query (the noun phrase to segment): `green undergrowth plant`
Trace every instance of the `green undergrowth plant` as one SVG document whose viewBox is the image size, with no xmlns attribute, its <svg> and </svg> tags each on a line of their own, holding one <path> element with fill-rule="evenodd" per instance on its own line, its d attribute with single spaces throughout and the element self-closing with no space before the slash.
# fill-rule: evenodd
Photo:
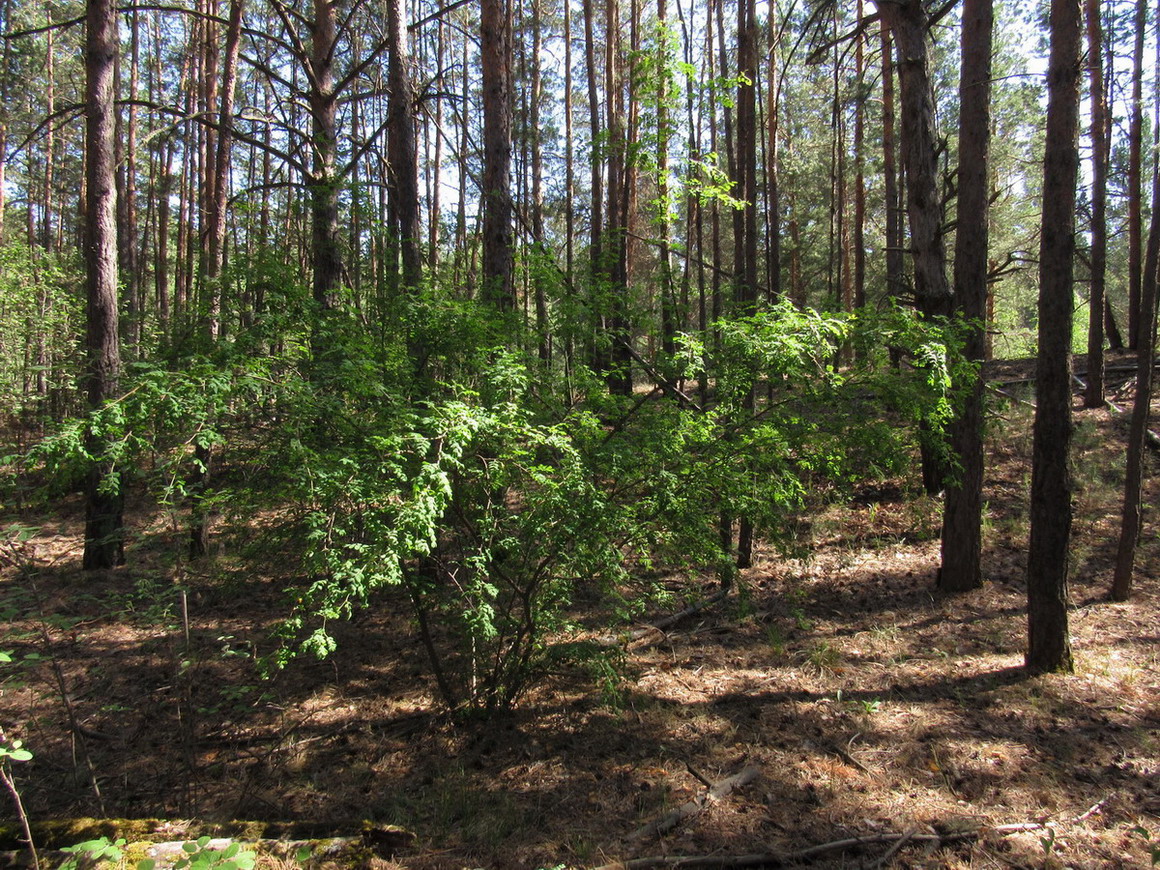
<svg viewBox="0 0 1160 870">
<path fill-rule="evenodd" d="M 609 396 L 594 373 L 575 365 L 566 393 L 536 359 L 503 347 L 476 347 L 457 382 L 426 386 L 408 399 L 387 392 L 370 403 L 361 376 L 347 390 L 342 379 L 373 367 L 365 358 L 337 367 L 325 390 L 301 394 L 327 410 L 292 414 L 275 451 L 281 498 L 298 504 L 306 583 L 298 588 L 269 666 L 281 667 L 297 654 L 327 656 L 336 648 L 331 625 L 372 604 L 379 589 L 394 589 L 410 606 L 416 639 L 425 649 L 441 699 L 452 710 L 489 712 L 511 707 L 542 679 L 580 663 L 609 687 L 609 647 L 594 638 L 608 623 L 636 616 L 666 592 L 645 579 L 657 568 L 694 578 L 732 561 L 711 518 L 723 514 L 749 517 L 773 540 L 811 493 L 827 486 L 838 492 L 869 475 L 895 474 L 907 465 L 920 421 L 928 425 L 946 399 L 944 383 L 929 373 L 939 355 L 940 333 L 901 316 L 887 321 L 893 339 L 926 342 L 924 369 L 890 367 L 883 354 L 866 353 L 852 370 L 834 367 L 838 346 L 884 329 L 881 322 L 818 314 L 784 304 L 752 317 L 718 324 L 723 341 L 714 359 L 689 337 L 680 356 L 690 373 L 711 365 L 716 375 L 714 400 L 706 408 L 663 385 L 647 394 Z"/>
<path fill-rule="evenodd" d="M 533 336 L 513 342 L 513 316 L 424 287 L 399 305 L 389 324 L 368 325 L 353 308 L 316 312 L 303 300 L 301 318 L 264 319 L 205 354 L 130 366 L 122 397 L 87 415 L 61 424 L 28 458 L 64 480 L 103 459 L 114 469 L 106 486 L 147 483 L 177 524 L 191 509 L 252 517 L 263 509 L 280 517 L 265 546 L 281 549 L 291 577 L 289 611 L 265 664 L 275 670 L 300 654 L 327 656 L 336 649 L 332 626 L 390 594 L 406 608 L 444 705 L 467 714 L 511 708 L 542 680 L 580 665 L 614 696 L 618 651 L 607 632 L 662 602 L 698 597 L 707 571 L 730 575 L 736 556 L 720 534 L 720 517 L 746 518 L 771 545 L 786 544 L 794 516 L 812 500 L 840 495 L 868 477 L 896 475 L 908 466 L 920 432 L 936 432 L 948 405 L 949 340 L 943 331 L 897 309 L 854 317 L 799 309 L 788 303 L 714 325 L 720 340 L 712 350 L 688 335 L 661 368 L 670 373 L 652 391 L 610 396 L 603 374 L 573 359 L 565 372 L 540 360 Z M 191 492 L 210 451 L 223 455 L 233 475 Z M 675 384 L 695 377 L 713 385 L 694 401 Z M 913 363 L 891 366 L 884 347 L 909 347 Z M 842 346 L 855 347 L 854 364 L 837 366 Z M 109 444 L 104 457 L 90 456 L 87 444 Z"/>
</svg>

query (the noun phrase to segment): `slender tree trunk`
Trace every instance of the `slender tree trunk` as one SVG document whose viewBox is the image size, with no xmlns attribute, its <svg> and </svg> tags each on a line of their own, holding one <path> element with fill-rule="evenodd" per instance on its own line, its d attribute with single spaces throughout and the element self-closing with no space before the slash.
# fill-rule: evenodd
<svg viewBox="0 0 1160 870">
<path fill-rule="evenodd" d="M 531 8 L 533 37 L 530 64 L 529 124 L 528 133 L 531 149 L 532 236 L 535 249 L 532 257 L 537 261 L 546 255 L 545 242 L 543 185 L 543 151 L 541 127 L 542 77 L 540 56 L 542 47 L 542 29 L 540 5 L 536 0 L 531 0 Z M 547 363 L 551 360 L 552 346 L 548 318 L 546 278 L 542 263 L 532 262 L 538 356 L 542 362 Z"/>
<path fill-rule="evenodd" d="M 428 268 L 433 277 L 438 269 L 441 228 L 441 181 L 443 157 L 443 138 L 442 133 L 444 100 L 436 100 L 435 111 L 434 154 L 431 172 L 434 180 L 429 209 Z M 436 42 L 436 68 L 442 71 L 445 60 L 445 24 L 441 18 L 437 25 Z"/>
<path fill-rule="evenodd" d="M 906 171 L 908 212 L 911 250 L 915 276 L 914 291 L 916 306 L 924 318 L 947 317 L 952 313 L 953 299 L 946 274 L 946 254 L 942 228 L 943 218 L 937 180 L 937 140 L 934 121 L 934 106 L 929 47 L 929 17 L 921 0 L 879 0 L 878 7 L 884 21 L 890 26 L 899 58 L 899 78 L 901 95 L 903 159 Z M 933 495 L 943 488 L 947 472 L 931 433 L 926 433 L 922 446 L 922 469 L 924 488 Z"/>
<path fill-rule="evenodd" d="M 962 15 L 960 93 L 958 217 L 954 273 L 956 302 L 966 330 L 965 357 L 981 365 L 985 354 L 985 325 L 987 290 L 990 159 L 990 91 L 993 18 L 992 0 L 964 0 Z M 937 585 L 944 591 L 964 591 L 981 586 L 983 454 L 983 379 L 979 371 L 965 384 L 956 386 L 961 393 L 959 409 L 951 427 L 951 446 L 960 458 L 960 474 L 946 489 L 942 539 L 942 561 Z"/>
<path fill-rule="evenodd" d="M 414 91 L 410 75 L 410 53 L 402 0 L 391 0 L 387 5 L 387 23 L 390 41 L 388 49 L 388 85 L 390 93 L 388 105 L 388 155 L 390 170 L 388 185 L 389 201 L 392 213 L 389 223 L 390 232 L 397 234 L 400 255 L 402 286 L 409 291 L 417 288 L 422 280 L 421 234 L 419 208 L 418 168 L 416 154 Z"/>
<path fill-rule="evenodd" d="M 1092 168 L 1091 278 L 1089 296 L 1089 323 L 1085 401 L 1085 408 L 1098 408 L 1104 405 L 1104 320 L 1107 243 L 1106 203 L 1109 150 L 1106 135 L 1107 112 L 1103 66 L 1102 26 L 1099 0 L 1085 0 L 1085 6 L 1090 77 Z"/>
<path fill-rule="evenodd" d="M 866 266 L 865 243 L 866 198 L 864 139 L 866 94 L 865 83 L 864 35 L 860 29 L 855 38 L 855 72 L 856 92 L 853 144 L 855 166 L 853 234 L 853 306 L 861 309 L 866 303 Z M 864 15 L 863 0 L 858 0 L 857 15 L 860 23 Z"/>
<path fill-rule="evenodd" d="M 1115 601 L 1127 601 L 1131 596 L 1135 556 L 1141 528 L 1144 445 L 1150 411 L 1154 373 L 1157 320 L 1157 283 L 1160 254 L 1160 176 L 1153 168 L 1152 189 L 1152 218 L 1142 279 L 1140 306 L 1140 341 L 1137 350 L 1137 373 L 1135 399 L 1128 435 L 1125 487 L 1120 534 L 1113 581 L 1109 596 Z"/>
<path fill-rule="evenodd" d="M 138 185 L 138 114 L 136 102 L 138 96 L 140 41 L 140 12 L 135 9 L 130 14 L 130 73 L 128 97 L 131 102 L 127 111 L 124 168 L 124 199 L 119 230 L 127 320 L 126 339 L 135 354 L 141 354 L 140 342 L 143 328 L 144 307 L 143 302 L 141 256 L 138 223 L 137 189 Z"/>
<path fill-rule="evenodd" d="M 888 23 L 883 21 L 881 26 L 882 90 L 882 132 L 884 196 L 885 200 L 886 286 L 888 294 L 896 298 L 901 296 L 904 290 L 902 236 L 899 202 L 897 159 L 897 148 L 895 137 L 894 78 L 893 44 Z"/>
<path fill-rule="evenodd" d="M 85 247 L 87 311 L 85 386 L 90 409 L 96 410 L 118 394 L 120 371 L 116 215 L 114 78 L 117 52 L 117 10 L 112 0 L 88 0 L 86 11 L 86 218 Z M 123 497 L 118 472 L 105 454 L 108 446 L 99 435 L 89 434 L 87 448 L 96 459 L 90 469 L 88 481 L 83 569 L 94 570 L 110 568 L 123 563 Z"/>
<path fill-rule="evenodd" d="M 608 316 L 608 337 L 611 343 L 611 356 L 607 379 L 610 391 L 615 394 L 630 395 L 633 388 L 630 356 L 628 350 L 629 335 L 625 298 L 627 294 L 628 230 L 627 152 L 628 134 L 625 118 L 626 111 L 623 88 L 620 40 L 620 17 L 618 0 L 606 0 L 605 40 L 605 95 L 607 106 L 608 175 L 607 192 L 607 230 L 603 242 L 607 264 L 610 301 Z"/>
<path fill-rule="evenodd" d="M 8 158 L 8 132 L 10 101 L 9 73 L 11 52 L 11 40 L 3 39 L 0 46 L 0 246 L 6 242 L 5 229 L 5 215 L 7 204 L 6 174 Z M 10 29 L 12 0 L 3 0 L 3 4 L 0 8 L 0 24 L 6 33 Z"/>
<path fill-rule="evenodd" d="M 1144 44 L 1147 21 L 1148 0 L 1137 0 L 1135 15 L 1135 38 L 1133 56 L 1131 108 L 1129 127 L 1128 200 L 1128 225 L 1129 283 L 1127 336 L 1129 349 L 1136 350 L 1139 345 L 1140 315 L 1140 302 L 1142 279 L 1143 233 L 1142 202 L 1142 160 L 1143 116 L 1142 93 Z"/>
<path fill-rule="evenodd" d="M 54 170 L 56 161 L 55 144 L 55 133 L 53 124 L 49 124 L 45 132 L 45 151 L 42 222 L 41 234 L 43 247 L 47 250 L 51 250 L 53 246 L 52 222 L 54 198 Z M 55 33 L 51 28 L 45 35 L 46 62 L 45 66 L 46 102 L 46 116 L 52 118 L 56 111 L 55 98 Z M 46 5 L 46 25 L 52 25 L 52 6 Z"/>
<path fill-rule="evenodd" d="M 768 217 L 767 244 L 767 299 L 771 304 L 781 298 L 781 241 L 779 169 L 779 126 L 781 82 L 778 66 L 779 32 L 776 21 L 776 2 L 769 2 L 768 33 L 770 45 L 767 57 L 767 104 L 766 119 L 768 134 L 766 153 L 766 192 Z"/>
<path fill-rule="evenodd" d="M 334 66 L 336 43 L 336 0 L 314 0 L 314 19 L 312 29 L 312 78 L 309 98 L 313 137 L 313 168 L 309 179 L 313 273 L 312 291 L 315 304 L 323 311 L 334 309 L 338 303 L 338 290 L 342 281 L 343 264 L 339 238 L 339 180 L 337 174 L 338 145 L 337 138 L 337 95 L 335 91 Z"/>
<path fill-rule="evenodd" d="M 1079 0 L 1051 0 L 1051 46 L 1048 71 L 1048 103 L 1044 166 L 1043 205 L 1040 257 L 1039 323 L 1031 505 L 1031 527 L 1027 576 L 1029 643 L 1025 666 L 1033 672 L 1072 671 L 1073 665 L 1068 630 L 1068 555 L 1072 515 L 1072 492 L 1069 459 L 1071 436 L 1071 355 L 1075 202 L 1079 160 L 1077 143 L 1079 106 L 1081 19 Z"/>
</svg>

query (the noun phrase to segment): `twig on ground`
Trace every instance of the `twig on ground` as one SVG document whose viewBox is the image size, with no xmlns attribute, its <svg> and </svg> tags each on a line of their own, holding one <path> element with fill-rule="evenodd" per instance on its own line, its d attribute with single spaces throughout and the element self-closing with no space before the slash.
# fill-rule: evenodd
<svg viewBox="0 0 1160 870">
<path fill-rule="evenodd" d="M 726 796 L 735 789 L 747 784 L 756 778 L 760 771 L 758 767 L 750 765 L 738 773 L 714 784 L 702 795 L 681 805 L 661 818 L 638 829 L 626 838 L 630 843 L 668 832 L 674 828 L 681 822 L 701 812 L 709 806 L 711 802 Z"/>
<path fill-rule="evenodd" d="M 989 832 L 1003 835 L 1038 830 L 1048 827 L 1045 823 L 1035 822 L 980 827 L 975 829 L 944 834 L 918 834 L 913 831 L 902 834 L 894 833 L 851 837 L 820 844 L 792 853 L 759 853 L 740 855 L 668 856 L 653 856 L 602 865 L 595 870 L 681 870 L 731 870 L 735 868 L 781 868 L 813 860 L 827 854 L 876 845 L 891 844 L 899 849 L 907 843 L 924 843 L 939 846 L 974 840 Z"/>
<path fill-rule="evenodd" d="M 885 866 L 906 844 L 917 835 L 920 829 L 919 827 L 914 827 L 897 840 L 877 862 L 872 866 L 876 868 Z"/>
<path fill-rule="evenodd" d="M 1076 823 L 1084 821 L 1092 816 L 1101 812 L 1104 807 L 1111 799 L 1115 794 L 1114 792 L 1107 795 L 1087 809 L 1085 812 L 1075 817 L 1071 822 Z"/>
</svg>

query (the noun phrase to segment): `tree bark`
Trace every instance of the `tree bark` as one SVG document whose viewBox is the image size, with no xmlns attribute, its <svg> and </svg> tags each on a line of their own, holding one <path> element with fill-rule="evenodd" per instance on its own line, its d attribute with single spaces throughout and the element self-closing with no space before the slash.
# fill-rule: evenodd
<svg viewBox="0 0 1160 870">
<path fill-rule="evenodd" d="M 1142 281 L 1143 235 L 1142 200 L 1142 151 L 1143 121 L 1142 90 L 1144 45 L 1147 20 L 1148 0 L 1137 0 L 1135 15 L 1131 108 L 1129 127 L 1128 192 L 1128 253 L 1129 257 L 1127 342 L 1129 349 L 1136 350 L 1139 344 L 1140 314 L 1140 301 Z"/>
<path fill-rule="evenodd" d="M 419 195 L 415 129 L 415 97 L 410 75 L 410 53 L 402 0 L 391 0 L 387 3 L 388 49 L 388 152 L 389 166 L 388 187 L 390 214 L 388 226 L 397 239 L 401 268 L 401 285 L 407 292 L 416 289 L 422 280 L 422 259 L 420 245 Z"/>
<path fill-rule="evenodd" d="M 516 304 L 514 272 L 511 187 L 511 75 L 512 57 L 511 22 L 504 0 L 481 0 L 481 46 L 483 110 L 483 171 L 481 196 L 483 213 L 482 225 L 483 265 L 482 279 L 484 298 L 501 309 L 514 309 Z"/>
<path fill-rule="evenodd" d="M 336 0 L 314 0 L 314 19 L 312 29 L 311 84 L 309 98 L 313 140 L 313 167 L 308 182 L 310 190 L 311 244 L 313 272 L 312 290 L 314 301 L 321 311 L 333 310 L 338 304 L 338 290 L 342 282 L 343 263 L 339 239 L 339 180 L 337 174 L 338 145 L 337 138 L 337 95 L 335 91 L 334 64 L 336 44 Z"/>
<path fill-rule="evenodd" d="M 1104 319 L 1107 246 L 1106 201 L 1109 151 L 1106 133 L 1107 111 L 1103 70 L 1102 26 L 1099 0 L 1085 0 L 1085 8 L 1090 79 L 1092 171 L 1091 275 L 1089 297 L 1089 325 L 1087 351 L 1087 378 L 1084 403 L 1086 408 L 1098 408 L 1104 405 Z"/>
<path fill-rule="evenodd" d="M 1072 519 L 1072 492 L 1069 458 L 1072 431 L 1071 408 L 1071 356 L 1075 203 L 1079 158 L 1077 142 L 1079 106 L 1081 20 L 1079 0 L 1052 0 L 1050 17 L 1051 45 L 1047 77 L 1048 101 L 1045 147 L 1040 266 L 1039 318 L 1031 505 L 1031 524 L 1028 567 L 1028 648 L 1025 665 L 1032 672 L 1073 671 L 1073 663 L 1068 631 L 1068 552 Z"/>
<path fill-rule="evenodd" d="M 881 25 L 882 93 L 882 128 L 883 176 L 885 207 L 885 237 L 886 287 L 889 295 L 898 298 L 904 293 L 904 269 L 898 183 L 897 158 L 897 147 L 895 137 L 894 73 L 893 45 L 888 24 L 884 20 Z"/>
<path fill-rule="evenodd" d="M 118 326 L 118 275 L 116 217 L 114 73 L 117 53 L 116 5 L 110 0 L 88 0 L 86 11 L 86 169 L 85 246 L 87 313 L 85 386 L 90 409 L 97 410 L 119 391 L 120 357 Z M 116 470 L 104 456 L 107 446 L 101 436 L 89 434 L 87 448 L 97 459 L 89 469 L 83 566 L 86 571 L 110 568 L 123 563 L 123 496 Z"/>
<path fill-rule="evenodd" d="M 916 307 L 924 318 L 949 317 L 953 309 L 953 298 L 946 274 L 946 256 L 942 225 L 942 210 L 937 181 L 937 143 L 929 45 L 929 16 L 921 0 L 878 0 L 878 8 L 883 20 L 890 26 L 898 55 L 902 121 L 901 138 L 906 180 L 910 242 L 914 271 L 914 293 Z M 924 487 L 928 493 L 935 494 L 943 488 L 948 473 L 940 451 L 932 441 L 934 434 L 925 431 L 922 443 L 922 472 Z"/>
<path fill-rule="evenodd" d="M 1139 333 L 1140 340 L 1137 350 L 1137 373 L 1135 398 L 1128 436 L 1125 486 L 1120 535 L 1110 598 L 1115 601 L 1127 601 L 1131 596 L 1135 554 L 1142 522 L 1143 450 L 1148 428 L 1154 373 L 1154 354 L 1157 326 L 1157 283 L 1160 254 L 1160 175 L 1154 169 L 1152 183 L 1152 225 L 1149 235 L 1141 287 Z"/>
<path fill-rule="evenodd" d="M 988 263 L 988 243 L 991 49 L 993 22 L 992 0 L 964 0 L 962 17 L 960 95 L 958 218 L 954 272 L 955 298 L 966 329 L 965 357 L 981 365 L 985 354 L 985 328 Z M 958 592 L 976 588 L 982 584 L 981 563 L 982 490 L 984 465 L 983 444 L 983 382 L 980 370 L 961 389 L 959 410 L 951 427 L 951 446 L 960 459 L 960 474 L 946 489 L 942 542 L 942 558 L 938 584 L 940 590 Z"/>
</svg>

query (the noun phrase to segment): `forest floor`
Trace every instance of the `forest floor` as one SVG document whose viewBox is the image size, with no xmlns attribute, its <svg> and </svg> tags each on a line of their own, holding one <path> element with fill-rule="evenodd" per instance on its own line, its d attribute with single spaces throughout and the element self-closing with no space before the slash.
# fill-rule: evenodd
<svg viewBox="0 0 1160 870">
<path fill-rule="evenodd" d="M 238 568 L 225 553 L 200 575 L 186 576 L 189 638 L 165 557 L 182 543 L 161 512 L 141 501 L 131 507 L 130 567 L 92 578 L 79 571 L 83 511 L 78 497 L 65 498 L 50 512 L 4 517 L 37 530 L 25 544 L 9 543 L 0 583 L 0 649 L 14 653 L 15 662 L 0 669 L 0 728 L 35 752 L 33 761 L 12 765 L 29 814 L 38 819 L 86 816 L 309 820 L 350 832 L 364 820 L 402 825 L 418 835 L 414 845 L 380 868 L 582 868 L 641 856 L 787 854 L 846 838 L 865 837 L 864 847 L 818 854 L 817 867 L 1149 867 L 1160 848 L 1160 480 L 1151 455 L 1134 598 L 1123 605 L 1105 600 L 1119 529 L 1125 417 L 1077 409 L 1077 487 L 1070 617 L 1076 674 L 1029 677 L 1022 671 L 1032 414 L 1025 403 L 996 399 L 987 451 L 984 588 L 954 597 L 935 592 L 940 506 L 901 480 L 866 488 L 851 502 L 818 511 L 800 522 L 798 558 L 760 549 L 736 596 L 665 631 L 648 633 L 626 650 L 626 680 L 599 690 L 576 674 L 535 690 L 514 713 L 485 724 L 454 724 L 438 714 L 424 660 L 401 605 L 389 595 L 338 631 L 339 651 L 327 662 L 298 661 L 270 682 L 257 678 L 252 657 L 285 607 L 279 554 L 267 554 L 264 574 Z M 751 765 L 757 776 L 660 834 L 640 829 Z M 5 793 L 0 816 L 13 816 Z"/>
</svg>

